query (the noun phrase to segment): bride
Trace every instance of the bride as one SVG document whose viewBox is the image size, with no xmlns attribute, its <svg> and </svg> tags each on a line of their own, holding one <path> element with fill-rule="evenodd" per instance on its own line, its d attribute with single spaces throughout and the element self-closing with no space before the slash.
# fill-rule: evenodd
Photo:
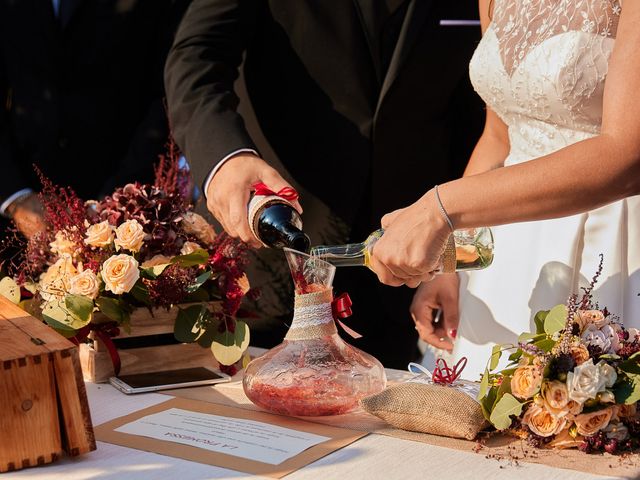
<svg viewBox="0 0 640 480">
<path fill-rule="evenodd" d="M 640 328 L 640 173 L 640 2 L 613 0 L 479 0 L 483 37 L 470 64 L 470 75 L 475 88 L 487 104 L 486 127 L 470 159 L 464 177 L 432 189 L 410 207 L 390 213 L 381 220 L 386 233 L 374 248 L 372 264 L 382 283 L 419 287 L 411 309 L 421 338 L 437 348 L 453 351 L 454 355 L 469 357 L 464 376 L 474 380 L 483 371 L 493 343 L 513 343 L 520 332 L 532 330 L 534 312 L 564 302 L 597 272 L 600 252 L 604 257 L 604 268 L 593 298 L 619 316 L 627 325 Z M 441 275 L 432 280 L 431 272 L 451 230 L 485 225 L 494 226 L 495 262 L 489 269 L 462 275 Z M 433 308 L 442 310 L 441 321 L 433 323 Z"/>
</svg>

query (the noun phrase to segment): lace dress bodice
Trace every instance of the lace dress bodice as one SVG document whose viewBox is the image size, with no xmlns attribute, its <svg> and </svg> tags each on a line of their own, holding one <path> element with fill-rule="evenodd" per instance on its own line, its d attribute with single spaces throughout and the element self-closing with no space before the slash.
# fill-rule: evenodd
<svg viewBox="0 0 640 480">
<path fill-rule="evenodd" d="M 597 134 L 601 125 L 604 87 L 609 58 L 613 49 L 619 16 L 622 9 L 620 0 L 495 0 L 492 20 L 481 41 L 470 63 L 470 76 L 476 90 L 492 110 L 496 112 L 509 128 L 511 152 L 504 165 L 521 162 L 547 154 L 565 146 Z"/>
</svg>

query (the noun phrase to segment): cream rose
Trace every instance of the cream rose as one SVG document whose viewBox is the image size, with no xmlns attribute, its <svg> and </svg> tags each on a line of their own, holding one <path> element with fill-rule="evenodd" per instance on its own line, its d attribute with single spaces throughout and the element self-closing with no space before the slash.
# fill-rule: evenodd
<svg viewBox="0 0 640 480">
<path fill-rule="evenodd" d="M 180 252 L 182 255 L 186 255 L 190 254 L 199 249 L 201 249 L 200 245 L 194 242 L 190 242 L 188 241 L 184 243 Z"/>
<path fill-rule="evenodd" d="M 573 372 L 567 373 L 567 386 L 569 394 L 569 398 L 583 404 L 586 400 L 596 398 L 597 393 L 604 391 L 605 387 L 606 379 L 598 365 L 594 365 L 592 359 L 589 360 L 580 365 L 575 367 Z"/>
<path fill-rule="evenodd" d="M 55 236 L 55 240 L 49 244 L 52 253 L 60 256 L 66 254 L 73 256 L 75 256 L 77 252 L 77 247 L 75 242 L 70 239 L 65 231 L 58 231 Z"/>
<path fill-rule="evenodd" d="M 607 407 L 607 408 L 588 413 L 584 413 L 577 415 L 574 421 L 577 427 L 577 432 L 581 435 L 590 436 L 607 426 L 612 416 L 613 411 L 611 407 Z"/>
<path fill-rule="evenodd" d="M 625 404 L 617 405 L 617 417 L 622 418 L 633 418 L 636 416 L 637 408 L 635 403 L 630 405 Z"/>
<path fill-rule="evenodd" d="M 608 353 L 611 347 L 611 343 L 608 337 L 594 324 L 589 324 L 584 330 L 581 337 L 583 342 L 588 346 L 595 346 L 599 348 L 604 353 Z"/>
<path fill-rule="evenodd" d="M 70 288 L 69 292 L 72 294 L 85 296 L 94 300 L 98 295 L 99 291 L 99 280 L 93 271 L 88 269 L 74 276 L 70 280 Z"/>
<path fill-rule="evenodd" d="M 557 380 L 549 382 L 545 382 L 542 384 L 541 391 L 542 397 L 544 401 L 544 405 L 549 412 L 558 417 L 566 416 L 569 412 L 568 404 L 570 400 L 568 396 L 568 391 L 565 383 Z"/>
<path fill-rule="evenodd" d="M 211 225 L 199 214 L 193 212 L 189 212 L 184 215 L 181 223 L 182 227 L 187 234 L 194 235 L 195 237 L 206 245 L 210 245 L 214 242 L 216 235 L 215 231 Z"/>
<path fill-rule="evenodd" d="M 85 244 L 95 247 L 102 248 L 110 246 L 113 241 L 113 236 L 114 228 L 107 220 L 88 227 L 85 234 Z"/>
<path fill-rule="evenodd" d="M 115 229 L 116 235 L 115 244 L 118 249 L 124 249 L 133 252 L 138 252 L 142 247 L 145 235 L 142 225 L 135 220 L 128 220 Z"/>
<path fill-rule="evenodd" d="M 555 435 L 563 430 L 567 425 L 566 419 L 561 417 L 557 417 L 543 407 L 536 404 L 531 404 L 525 413 L 522 420 L 522 424 L 528 426 L 531 431 L 536 434 L 543 437 L 547 437 Z"/>
<path fill-rule="evenodd" d="M 158 254 L 147 260 L 142 264 L 143 269 L 144 268 L 149 268 L 160 265 L 170 264 L 171 260 L 170 258 L 160 254 Z"/>
<path fill-rule="evenodd" d="M 50 266 L 44 274 L 40 277 L 39 290 L 40 296 L 47 302 L 54 300 L 59 300 L 64 299 L 65 295 L 70 291 L 71 285 L 71 278 L 76 275 L 77 271 L 73 263 L 71 255 L 67 254 L 63 254 L 54 264 Z"/>
<path fill-rule="evenodd" d="M 511 389 L 514 396 L 521 399 L 527 399 L 533 396 L 540 388 L 542 380 L 542 369 L 537 366 L 521 366 L 516 369 L 511 380 Z"/>
<path fill-rule="evenodd" d="M 605 387 L 610 388 L 614 385 L 617 379 L 617 374 L 615 368 L 610 365 L 603 360 L 600 360 L 597 365 L 605 382 Z"/>
<path fill-rule="evenodd" d="M 603 326 L 609 322 L 605 317 L 602 311 L 598 310 L 579 310 L 577 314 L 578 320 L 582 330 L 586 329 L 590 325 L 592 324 L 599 328 Z"/>
<path fill-rule="evenodd" d="M 560 449 L 576 448 L 582 443 L 584 439 L 582 436 L 578 435 L 574 438 L 569 432 L 569 428 L 566 428 L 556 435 L 556 436 L 550 443 L 549 441 L 549 446 L 553 448 Z"/>
<path fill-rule="evenodd" d="M 101 275 L 105 284 L 105 289 L 117 295 L 129 292 L 138 280 L 140 275 L 138 268 L 138 262 L 131 256 L 122 254 L 112 256 L 104 262 L 102 269 Z"/>
<path fill-rule="evenodd" d="M 585 346 L 581 344 L 572 345 L 569 352 L 573 359 L 576 365 L 580 365 L 586 361 L 590 358 L 590 354 Z"/>
</svg>

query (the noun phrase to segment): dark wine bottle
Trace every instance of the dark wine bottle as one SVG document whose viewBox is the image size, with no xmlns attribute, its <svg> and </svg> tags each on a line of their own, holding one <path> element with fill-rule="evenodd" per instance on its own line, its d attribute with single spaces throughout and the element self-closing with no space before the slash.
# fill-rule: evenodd
<svg viewBox="0 0 640 480">
<path fill-rule="evenodd" d="M 254 194 L 249 204 L 248 213 L 249 225 L 254 235 L 264 246 L 274 248 L 289 248 L 307 253 L 310 248 L 310 239 L 303 231 L 303 223 L 300 215 L 291 202 L 297 200 L 298 194 L 291 188 L 285 188 L 276 193 L 270 190 L 262 184 L 258 184 L 254 187 Z"/>
</svg>

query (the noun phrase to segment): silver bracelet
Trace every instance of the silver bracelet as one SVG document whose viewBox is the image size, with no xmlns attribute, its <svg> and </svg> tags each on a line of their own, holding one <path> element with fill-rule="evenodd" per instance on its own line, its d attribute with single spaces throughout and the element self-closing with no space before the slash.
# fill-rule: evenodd
<svg viewBox="0 0 640 480">
<path fill-rule="evenodd" d="M 438 189 L 438 185 L 434 186 L 435 195 L 439 208 L 439 209 L 447 223 L 449 227 L 452 232 L 454 231 L 454 227 L 451 220 L 444 207 L 440 197 Z"/>
</svg>

